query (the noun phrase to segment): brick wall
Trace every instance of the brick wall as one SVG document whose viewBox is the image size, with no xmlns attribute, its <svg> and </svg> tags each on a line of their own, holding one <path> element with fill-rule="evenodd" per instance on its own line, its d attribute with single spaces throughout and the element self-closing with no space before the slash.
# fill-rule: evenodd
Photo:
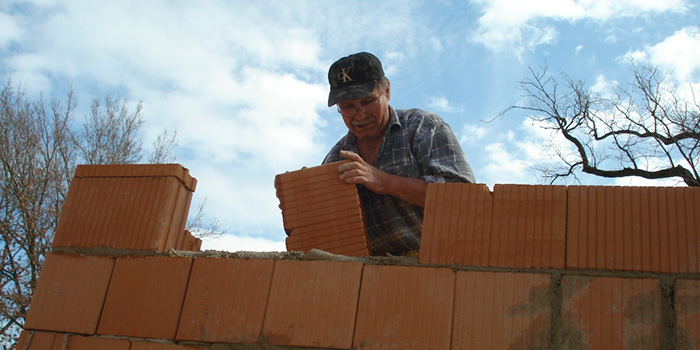
<svg viewBox="0 0 700 350">
<path fill-rule="evenodd" d="M 189 180 L 166 170 L 164 177 L 176 177 L 178 186 L 160 185 L 161 175 L 151 172 L 137 176 L 166 191 L 149 197 L 143 189 L 140 210 L 128 210 L 118 196 L 130 191 L 126 184 L 110 195 L 113 203 L 90 215 L 70 214 L 88 198 L 106 198 L 82 192 L 84 187 L 71 188 L 72 207 L 67 203 L 60 223 L 71 218 L 72 226 L 64 226 L 61 241 L 47 257 L 17 348 L 21 349 L 291 349 L 665 349 L 700 349 L 700 231 L 696 217 L 700 210 L 700 188 L 637 188 L 617 187 L 496 185 L 492 193 L 484 184 L 431 184 L 428 189 L 420 258 L 396 257 L 358 257 L 328 254 L 314 250 L 314 242 L 299 245 L 301 252 L 256 253 L 198 252 L 196 245 L 188 244 L 180 224 L 186 214 L 178 199 Z M 327 205 L 351 211 L 343 225 L 361 222 L 352 188 L 348 188 L 349 208 L 330 200 Z M 335 228 L 321 235 L 326 243 L 346 233 L 363 236 L 364 232 Z M 91 191 L 115 188 L 111 177 L 94 177 Z M 137 248 L 120 234 L 138 231 L 145 235 Z M 81 230 L 101 237 L 99 245 L 89 244 Z M 330 173 L 326 167 L 303 169 L 290 178 L 309 172 Z M 290 177 L 280 176 L 275 180 L 279 195 Z M 104 212 L 103 218 L 122 218 L 107 226 L 94 216 Z M 155 230 L 149 223 L 154 215 L 166 218 Z M 286 221 L 289 197 L 281 196 L 281 207 Z M 158 242 L 176 242 L 173 250 Z M 128 173 L 136 169 L 125 166 L 119 170 Z M 332 182 L 321 187 L 343 186 Z"/>
</svg>

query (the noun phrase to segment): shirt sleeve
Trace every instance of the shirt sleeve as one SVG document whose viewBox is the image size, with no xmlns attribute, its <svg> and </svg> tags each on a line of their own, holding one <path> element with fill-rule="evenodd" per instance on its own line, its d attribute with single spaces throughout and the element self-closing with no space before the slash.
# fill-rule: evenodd
<svg viewBox="0 0 700 350">
<path fill-rule="evenodd" d="M 465 183 L 475 183 L 474 175 L 466 156 L 453 131 L 444 121 L 433 125 L 430 123 L 425 123 L 417 130 L 416 137 L 416 150 L 417 160 L 423 169 L 421 178 L 428 183 L 460 182 Z"/>
</svg>

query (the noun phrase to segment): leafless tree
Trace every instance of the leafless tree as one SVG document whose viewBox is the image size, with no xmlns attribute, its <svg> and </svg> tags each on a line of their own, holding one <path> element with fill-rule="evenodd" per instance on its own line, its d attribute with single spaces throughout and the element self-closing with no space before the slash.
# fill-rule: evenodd
<svg viewBox="0 0 700 350">
<path fill-rule="evenodd" d="M 82 131 L 78 136 L 76 144 L 81 153 L 82 158 L 86 164 L 126 164 L 138 162 L 141 158 L 142 141 L 138 135 L 139 130 L 143 123 L 142 110 L 142 103 L 137 104 L 135 112 L 130 112 L 126 101 L 108 96 L 101 100 L 93 100 L 90 110 L 90 114 L 86 118 Z"/>
<path fill-rule="evenodd" d="M 657 67 L 649 66 L 640 67 L 629 61 L 633 79 L 625 85 L 618 85 L 607 93 L 593 90 L 582 80 L 574 80 L 564 73 L 558 78 L 549 73 L 546 66 L 538 71 L 530 69 L 531 78 L 521 81 L 520 87 L 528 101 L 528 105 L 512 106 L 503 113 L 515 109 L 525 111 L 545 128 L 553 130 L 565 140 L 563 144 L 552 141 L 547 146 L 560 161 L 556 164 L 539 168 L 544 179 L 551 183 L 559 179 L 575 176 L 578 171 L 607 178 L 638 176 L 648 179 L 679 178 L 689 186 L 699 186 L 700 142 L 700 105 L 690 85 L 687 92 L 680 92 Z"/>
<path fill-rule="evenodd" d="M 0 277 L 0 340 L 6 341 L 16 337 L 21 326 L 46 253 L 49 249 L 75 163 L 75 149 L 72 144 L 72 133 L 70 129 L 71 116 L 76 105 L 72 95 L 68 95 L 65 106 L 55 101 L 48 104 L 43 98 L 31 103 L 20 89 L 15 90 L 9 82 L 0 93 L 0 236 L 0 261 L 2 269 Z"/>
</svg>

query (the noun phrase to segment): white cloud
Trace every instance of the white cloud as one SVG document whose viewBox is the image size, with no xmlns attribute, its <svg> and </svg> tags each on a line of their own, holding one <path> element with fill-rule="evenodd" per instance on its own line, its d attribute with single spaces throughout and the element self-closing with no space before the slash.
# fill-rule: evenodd
<svg viewBox="0 0 700 350">
<path fill-rule="evenodd" d="M 684 0 L 649 0 L 645 1 L 627 0 L 601 0 L 597 1 L 583 0 L 547 0 L 531 1 L 509 0 L 472 0 L 482 7 L 482 14 L 478 21 L 478 26 L 471 39 L 496 52 L 511 50 L 518 56 L 525 50 L 530 50 L 540 45 L 553 43 L 558 38 L 558 31 L 545 20 L 573 22 L 586 19 L 601 21 L 613 18 L 632 17 L 651 12 L 682 11 L 686 8 Z"/>
<path fill-rule="evenodd" d="M 439 112 L 443 112 L 450 113 L 457 112 L 461 111 L 461 109 L 451 104 L 447 98 L 440 96 L 435 96 L 433 97 L 428 97 L 428 107 L 432 110 Z"/>
<path fill-rule="evenodd" d="M 480 141 L 488 134 L 488 130 L 485 127 L 471 124 L 465 124 L 462 128 L 461 132 L 459 133 L 460 137 L 460 143 L 467 145 L 473 145 L 480 144 Z"/>
<path fill-rule="evenodd" d="M 647 57 L 652 64 L 666 67 L 673 72 L 676 79 L 680 82 L 688 82 L 700 80 L 700 27 L 696 26 L 690 26 L 682 28 L 661 42 L 645 49 L 645 54 L 641 58 Z"/>
<path fill-rule="evenodd" d="M 212 250 L 233 252 L 244 251 L 258 251 L 262 252 L 269 251 L 286 251 L 286 245 L 284 240 L 276 241 L 258 237 L 241 236 L 226 234 L 216 238 L 203 240 L 201 250 Z"/>
</svg>

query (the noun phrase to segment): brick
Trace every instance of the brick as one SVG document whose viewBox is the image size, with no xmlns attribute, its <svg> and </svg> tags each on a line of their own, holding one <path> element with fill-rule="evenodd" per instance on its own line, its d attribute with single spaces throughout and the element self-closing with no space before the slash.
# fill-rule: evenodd
<svg viewBox="0 0 700 350">
<path fill-rule="evenodd" d="M 274 345 L 293 346 L 300 346 L 349 349 L 351 346 L 362 272 L 362 263 L 353 262 L 303 261 L 280 260 L 276 262 L 263 329 L 264 340 Z"/>
<path fill-rule="evenodd" d="M 488 265 L 488 258 L 492 218 L 493 201 L 491 193 L 486 185 L 480 184 L 430 183 L 427 189 L 423 228 L 419 261 L 424 264 L 437 264 Z"/>
<path fill-rule="evenodd" d="M 197 252 L 201 251 L 202 240 L 195 237 L 190 231 L 186 230 L 182 233 L 182 238 L 175 250 L 193 251 Z"/>
<path fill-rule="evenodd" d="M 25 329 L 32 329 L 85 334 L 94 334 L 99 320 L 114 264 L 114 259 L 110 257 L 68 255 L 62 254 L 48 253 L 34 293 L 29 311 L 26 317 Z"/>
<path fill-rule="evenodd" d="M 89 248 L 95 246 L 123 249 L 137 249 L 163 251 L 175 248 L 181 239 L 193 191 L 184 184 L 182 179 L 166 174 L 162 176 L 153 175 L 155 171 L 136 171 L 129 173 L 131 165 L 111 165 L 103 172 L 95 171 L 99 176 L 81 176 L 96 173 L 89 171 L 75 171 L 80 176 L 73 178 L 56 231 L 53 247 L 68 247 Z M 191 178 L 184 179 L 192 185 L 195 180 Z M 153 176 L 134 176 L 140 173 L 145 173 Z M 135 168 L 149 170 L 138 166 Z"/>
<path fill-rule="evenodd" d="M 570 186 L 568 190 L 567 229 L 566 267 L 571 268 L 672 273 L 693 273 L 700 272 L 700 263 L 698 256 L 700 244 L 697 239 L 697 231 L 696 220 L 698 204 L 700 200 L 700 189 L 679 187 L 614 187 L 592 186 Z"/>
<path fill-rule="evenodd" d="M 210 349 L 210 347 L 188 346 L 183 345 L 167 344 L 156 343 L 142 342 L 132 342 L 130 350 L 201 350 Z"/>
<path fill-rule="evenodd" d="M 16 347 L 17 350 L 92 350 L 96 349 L 105 350 L 130 350 L 130 342 L 126 340 L 122 340 L 110 338 L 77 336 L 69 334 L 42 332 L 30 332 L 24 331 Z"/>
<path fill-rule="evenodd" d="M 62 334 L 37 331 L 30 331 L 24 330 L 21 334 L 16 347 L 17 350 L 63 350 L 62 344 L 64 335 Z"/>
<path fill-rule="evenodd" d="M 489 259 L 489 266 L 536 268 L 563 268 L 565 264 L 565 258 L 564 254 L 566 238 L 566 209 L 567 198 L 566 187 L 562 186 L 516 185 L 502 185 L 496 184 L 494 188 L 493 197 L 493 221 Z"/>
<path fill-rule="evenodd" d="M 176 339 L 209 342 L 238 343 L 252 343 L 257 341 L 260 336 L 272 279 L 275 261 L 271 260 L 254 260 L 195 258 L 193 265 L 190 280 L 180 320 Z"/>
<path fill-rule="evenodd" d="M 307 168 L 306 167 L 295 171 L 287 172 L 282 174 L 278 174 L 275 179 L 275 184 L 277 188 L 289 184 L 293 184 L 307 180 L 314 182 L 319 182 L 315 177 L 320 177 L 325 179 L 334 177 L 338 178 L 340 174 L 338 170 L 338 166 L 351 162 L 348 160 L 341 160 L 341 161 L 325 164 Z"/>
<path fill-rule="evenodd" d="M 443 268 L 395 266 L 374 266 L 368 265 L 364 268 L 353 343 L 354 348 L 361 349 L 450 349 L 450 344 L 455 286 L 455 274 L 451 269 Z"/>
<path fill-rule="evenodd" d="M 97 332 L 99 334 L 149 338 L 174 339 L 175 337 L 189 277 L 192 262 L 191 258 L 165 257 L 147 257 L 125 256 L 117 258 Z"/>
<path fill-rule="evenodd" d="M 71 335 L 67 337 L 66 347 L 60 350 L 93 350 L 97 349 L 104 350 L 130 350 L 131 343 L 127 340 L 97 337 L 87 337 Z"/>
<path fill-rule="evenodd" d="M 190 175 L 188 169 L 178 164 L 111 164 L 107 165 L 77 165 L 74 177 L 79 178 L 92 177 L 90 178 L 109 177 L 172 177 L 176 178 L 184 184 L 190 191 L 194 192 L 198 181 Z"/>
<path fill-rule="evenodd" d="M 480 272 L 472 271 L 458 271 L 456 277 L 454 317 L 452 332 L 452 349 L 542 349 L 549 348 L 551 304 L 551 277 L 545 274 Z"/>
<path fill-rule="evenodd" d="M 359 200 L 352 200 L 338 203 L 311 210 L 300 210 L 295 213 L 289 214 L 283 212 L 284 226 L 286 230 L 290 230 L 328 221 L 337 220 L 348 217 L 355 217 L 357 222 L 362 222 L 362 212 Z"/>
<path fill-rule="evenodd" d="M 287 250 L 292 251 L 302 251 L 307 252 L 313 248 L 319 249 L 336 254 L 347 254 L 352 251 L 356 251 L 352 256 L 366 256 L 370 254 L 366 236 L 365 227 L 360 217 L 356 216 L 349 216 L 335 220 L 316 223 L 292 230 L 286 240 Z M 352 246 L 360 249 L 347 249 Z"/>
<path fill-rule="evenodd" d="M 659 281 L 654 279 L 605 277 L 575 276 L 562 276 L 561 288 L 562 292 L 562 321 L 559 327 L 564 348 L 619 349 L 658 349 L 660 345 L 661 313 L 661 289 Z"/>
<path fill-rule="evenodd" d="M 700 349 L 700 280 L 688 280 L 680 279 L 676 281 L 675 292 L 675 307 L 674 307 L 676 323 L 676 338 L 677 340 L 676 349 Z"/>
</svg>

